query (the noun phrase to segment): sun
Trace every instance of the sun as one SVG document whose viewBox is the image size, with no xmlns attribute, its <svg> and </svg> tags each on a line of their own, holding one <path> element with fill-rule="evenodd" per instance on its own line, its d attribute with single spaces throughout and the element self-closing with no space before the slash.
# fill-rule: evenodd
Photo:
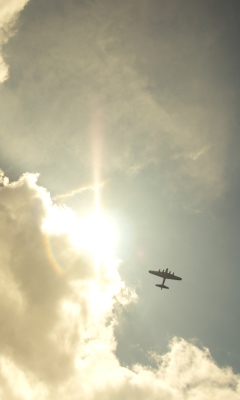
<svg viewBox="0 0 240 400">
<path fill-rule="evenodd" d="M 72 245 L 82 251 L 87 252 L 93 256 L 95 264 L 99 264 L 101 262 L 106 262 L 114 257 L 115 248 L 117 240 L 117 230 L 113 223 L 105 214 L 100 212 L 95 213 L 87 216 L 79 217 L 75 225 L 69 234 L 69 239 Z"/>
<path fill-rule="evenodd" d="M 114 259 L 116 245 L 118 236 L 116 226 L 109 216 L 99 210 L 89 215 L 77 216 L 72 210 L 67 207 L 59 207 L 54 205 L 48 215 L 43 225 L 44 233 L 57 235 L 66 234 L 72 246 L 78 251 L 88 255 L 93 259 L 95 266 L 100 265 L 101 262 L 107 262 Z"/>
</svg>

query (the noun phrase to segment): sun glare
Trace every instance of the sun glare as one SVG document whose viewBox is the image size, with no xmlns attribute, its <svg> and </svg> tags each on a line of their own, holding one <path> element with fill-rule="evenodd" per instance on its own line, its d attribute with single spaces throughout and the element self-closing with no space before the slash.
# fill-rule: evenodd
<svg viewBox="0 0 240 400">
<path fill-rule="evenodd" d="M 94 100 L 95 107 L 93 111 L 92 119 L 90 128 L 90 132 L 92 152 L 93 174 L 93 180 L 94 184 L 89 187 L 94 192 L 93 201 L 93 215 L 78 217 L 72 210 L 67 207 L 61 207 L 53 206 L 44 224 L 43 228 L 45 232 L 57 234 L 67 234 L 69 239 L 70 243 L 80 251 L 86 252 L 92 256 L 97 267 L 102 262 L 113 261 L 117 236 L 117 231 L 110 219 L 101 211 L 101 201 L 100 190 L 103 185 L 101 177 L 101 157 L 103 145 L 103 119 L 101 107 Z M 68 195 L 64 194 L 56 197 L 61 198 L 71 196 L 82 191 L 81 188 L 70 191 Z M 84 186 L 82 189 L 87 189 Z"/>
<path fill-rule="evenodd" d="M 91 215 L 78 217 L 73 211 L 66 207 L 61 208 L 53 207 L 44 223 L 43 228 L 44 231 L 49 234 L 67 234 L 70 242 L 77 250 L 90 255 L 93 259 L 96 266 L 102 262 L 113 261 L 117 239 L 117 229 L 109 218 L 99 211 Z"/>
<path fill-rule="evenodd" d="M 107 261 L 113 257 L 117 237 L 116 233 L 116 229 L 112 223 L 104 214 L 97 213 L 92 215 L 78 218 L 76 225 L 73 228 L 70 233 L 69 238 L 72 245 L 84 251 L 91 253 L 96 263 L 103 261 Z"/>
</svg>

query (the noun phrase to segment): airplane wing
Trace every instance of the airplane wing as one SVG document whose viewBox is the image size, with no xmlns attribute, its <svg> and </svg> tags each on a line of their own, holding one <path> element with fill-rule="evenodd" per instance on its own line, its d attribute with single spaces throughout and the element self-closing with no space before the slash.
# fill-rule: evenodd
<svg viewBox="0 0 240 400">
<path fill-rule="evenodd" d="M 165 272 L 158 270 L 160 271 L 149 270 L 149 274 L 150 273 L 163 278 L 165 277 Z"/>
<path fill-rule="evenodd" d="M 166 273 L 165 274 L 165 279 L 180 280 L 182 280 L 182 278 L 177 276 L 172 273 L 168 273 L 170 272 Z"/>
<path fill-rule="evenodd" d="M 177 276 L 172 273 L 164 271 L 164 270 L 162 271 L 158 270 L 160 271 L 149 270 L 149 273 L 153 274 L 160 277 L 167 279 L 177 280 L 181 280 L 183 279 Z"/>
</svg>

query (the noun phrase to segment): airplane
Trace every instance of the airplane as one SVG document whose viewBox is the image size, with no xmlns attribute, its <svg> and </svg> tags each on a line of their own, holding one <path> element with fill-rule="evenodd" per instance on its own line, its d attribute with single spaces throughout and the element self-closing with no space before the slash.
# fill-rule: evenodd
<svg viewBox="0 0 240 400">
<path fill-rule="evenodd" d="M 160 287 L 162 291 L 163 287 L 165 289 L 169 289 L 169 287 L 165 286 L 164 283 L 166 279 L 181 280 L 183 279 L 177 276 L 173 273 L 172 274 L 170 270 L 169 272 L 167 267 L 165 271 L 163 268 L 162 272 L 159 268 L 159 271 L 157 271 L 149 270 L 149 273 L 156 275 L 163 278 L 162 284 L 157 284 L 154 286 Z"/>
</svg>

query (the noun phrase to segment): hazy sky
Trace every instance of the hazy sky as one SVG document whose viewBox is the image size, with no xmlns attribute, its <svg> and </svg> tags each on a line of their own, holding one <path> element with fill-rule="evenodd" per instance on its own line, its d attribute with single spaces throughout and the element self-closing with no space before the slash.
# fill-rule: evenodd
<svg viewBox="0 0 240 400">
<path fill-rule="evenodd" d="M 240 198 L 239 77 L 240 1 L 202 0 L 0 0 L 0 350 L 0 399 L 19 400 L 165 399 L 169 400 L 240 399 L 240 302 L 239 279 Z M 148 273 L 149 269 L 168 268 L 184 279 L 180 282 L 168 281 L 170 290 L 160 290 L 154 286 L 160 279 Z"/>
</svg>

